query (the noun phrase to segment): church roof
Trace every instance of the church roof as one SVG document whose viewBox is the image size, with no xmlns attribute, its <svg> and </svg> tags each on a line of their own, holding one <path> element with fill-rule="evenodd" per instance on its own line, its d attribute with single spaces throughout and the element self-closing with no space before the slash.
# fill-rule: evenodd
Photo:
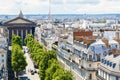
<svg viewBox="0 0 120 80">
<path fill-rule="evenodd" d="M 36 25 L 36 23 L 30 20 L 24 18 L 22 12 L 23 11 L 20 11 L 19 16 L 11 20 L 4 22 L 3 25 L 5 26 L 9 25 L 8 26 L 12 24 L 32 24 Z"/>
<path fill-rule="evenodd" d="M 27 19 L 20 17 L 16 17 L 18 18 L 15 18 L 4 23 L 2 24 L 4 25 L 17 24 L 35 24 L 36 26 L 36 23 Z"/>
</svg>

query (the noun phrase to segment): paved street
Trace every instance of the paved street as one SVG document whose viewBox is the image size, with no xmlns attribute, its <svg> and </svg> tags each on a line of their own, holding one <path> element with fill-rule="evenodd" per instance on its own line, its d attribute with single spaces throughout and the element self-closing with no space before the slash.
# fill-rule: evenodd
<svg viewBox="0 0 120 80">
<path fill-rule="evenodd" d="M 26 68 L 25 74 L 22 76 L 26 76 L 31 80 L 40 80 L 39 75 L 36 73 L 33 74 L 35 75 L 31 75 L 30 71 L 31 70 L 29 69 L 34 70 L 34 66 L 32 61 L 28 53 L 25 53 L 27 64 L 28 64 Z"/>
</svg>

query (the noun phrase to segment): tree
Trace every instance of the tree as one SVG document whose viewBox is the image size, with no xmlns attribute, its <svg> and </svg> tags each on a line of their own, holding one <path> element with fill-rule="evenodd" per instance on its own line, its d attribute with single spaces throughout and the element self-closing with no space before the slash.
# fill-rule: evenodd
<svg viewBox="0 0 120 80">
<path fill-rule="evenodd" d="M 22 41 L 20 37 L 16 35 L 12 35 L 12 47 L 14 44 L 18 44 L 21 48 L 22 46 Z"/>
<path fill-rule="evenodd" d="M 45 72 L 48 67 L 49 64 L 48 63 L 49 60 L 53 59 L 57 59 L 56 55 L 54 51 L 46 51 L 44 56 L 43 57 L 43 58 L 40 63 L 39 68 L 40 72 L 39 70 L 40 74 L 40 76 L 42 80 L 46 79 L 45 78 Z"/>
<path fill-rule="evenodd" d="M 12 68 L 15 73 L 16 73 L 16 77 L 18 78 L 18 73 L 23 70 L 24 70 L 27 65 L 24 55 L 21 48 L 18 44 L 17 44 L 13 46 L 12 51 Z"/>
<path fill-rule="evenodd" d="M 57 69 L 56 71 L 53 75 L 53 79 L 51 80 L 63 80 L 61 78 L 64 73 L 64 70 L 61 68 Z"/>
<path fill-rule="evenodd" d="M 39 64 L 42 59 L 44 55 L 44 50 L 43 49 L 39 49 L 37 50 L 32 52 L 30 55 L 32 58 L 37 64 L 38 66 Z"/>
<path fill-rule="evenodd" d="M 69 71 L 64 71 L 63 69 L 59 69 L 54 73 L 53 78 L 52 80 L 73 80 L 73 76 L 71 72 Z"/>
<path fill-rule="evenodd" d="M 28 43 L 28 42 L 33 40 L 34 42 L 34 38 L 32 34 L 28 34 L 25 39 L 25 41 L 24 39 L 26 46 Z"/>
<path fill-rule="evenodd" d="M 43 49 L 43 46 L 38 43 L 39 42 L 34 42 L 32 49 L 32 51 L 35 51 L 39 49 Z"/>
<path fill-rule="evenodd" d="M 52 80 L 53 76 L 53 74 L 57 71 L 55 70 L 60 69 L 60 66 L 57 60 L 55 59 L 51 59 L 53 60 L 49 60 L 48 65 L 49 63 L 49 68 L 47 68 L 46 73 L 46 75 L 45 80 Z"/>
</svg>

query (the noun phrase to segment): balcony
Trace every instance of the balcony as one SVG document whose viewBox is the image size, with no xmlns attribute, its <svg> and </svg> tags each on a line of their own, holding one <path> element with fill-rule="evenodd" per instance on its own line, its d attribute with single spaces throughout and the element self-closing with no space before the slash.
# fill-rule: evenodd
<svg viewBox="0 0 120 80">
<path fill-rule="evenodd" d="M 100 69 L 104 71 L 104 72 L 108 72 L 106 73 L 113 75 L 111 76 L 116 76 L 120 77 L 120 72 L 118 70 L 117 72 L 113 70 L 111 70 L 107 68 L 102 65 L 100 65 L 99 68 Z"/>
<path fill-rule="evenodd" d="M 86 70 L 91 71 L 96 71 L 97 69 L 98 68 L 88 67 L 90 68 L 86 68 Z"/>
<path fill-rule="evenodd" d="M 107 80 L 105 79 L 99 75 L 97 73 L 96 75 L 97 79 L 100 80 Z"/>
</svg>

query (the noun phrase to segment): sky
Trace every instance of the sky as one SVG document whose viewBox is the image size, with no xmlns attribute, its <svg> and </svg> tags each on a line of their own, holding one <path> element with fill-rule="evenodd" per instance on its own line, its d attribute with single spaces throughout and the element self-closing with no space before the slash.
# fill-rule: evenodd
<svg viewBox="0 0 120 80">
<path fill-rule="evenodd" d="M 107 14 L 116 13 L 120 13 L 120 0 L 51 0 L 51 14 Z M 48 14 L 49 10 L 49 0 L 0 0 L 0 14 L 18 14 L 20 10 L 22 10 L 24 14 Z"/>
</svg>

